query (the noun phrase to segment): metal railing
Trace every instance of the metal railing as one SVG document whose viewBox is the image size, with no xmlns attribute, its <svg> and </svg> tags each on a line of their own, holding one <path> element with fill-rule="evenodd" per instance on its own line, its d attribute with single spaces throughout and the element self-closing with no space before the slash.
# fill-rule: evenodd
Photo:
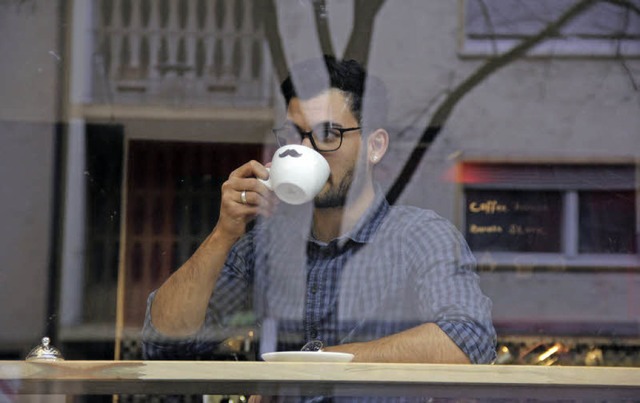
<svg viewBox="0 0 640 403">
<path fill-rule="evenodd" d="M 91 92 L 92 103 L 134 104 L 139 103 L 178 106 L 268 106 L 271 94 L 271 68 L 262 28 L 262 17 L 254 2 L 247 0 L 93 0 L 93 46 Z"/>
</svg>

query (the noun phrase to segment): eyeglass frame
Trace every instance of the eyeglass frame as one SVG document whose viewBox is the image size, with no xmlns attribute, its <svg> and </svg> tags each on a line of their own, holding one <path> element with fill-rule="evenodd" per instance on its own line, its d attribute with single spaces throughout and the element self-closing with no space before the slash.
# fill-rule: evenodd
<svg viewBox="0 0 640 403">
<path fill-rule="evenodd" d="M 285 146 L 289 144 L 281 144 L 279 139 L 278 132 L 283 130 L 287 128 L 287 125 L 294 127 L 300 136 L 300 144 L 303 142 L 305 137 L 309 139 L 314 150 L 321 152 L 332 152 L 337 151 L 341 147 L 344 137 L 344 133 L 357 130 L 361 130 L 364 128 L 361 126 L 350 128 L 346 128 L 334 127 L 330 128 L 339 132 L 340 134 L 340 140 L 338 145 L 336 148 L 327 150 L 322 149 L 322 150 L 318 148 L 313 137 L 313 133 L 315 128 L 310 131 L 306 131 L 302 130 L 299 126 L 292 122 L 287 122 L 282 127 L 278 128 L 273 128 L 272 131 L 276 139 L 276 141 L 279 147 Z M 332 122 L 325 122 L 324 125 L 330 125 Z"/>
</svg>

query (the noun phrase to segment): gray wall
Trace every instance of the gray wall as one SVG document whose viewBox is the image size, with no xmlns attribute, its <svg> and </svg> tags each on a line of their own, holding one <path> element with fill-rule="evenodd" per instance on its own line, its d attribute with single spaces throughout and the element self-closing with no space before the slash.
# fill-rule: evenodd
<svg viewBox="0 0 640 403">
<path fill-rule="evenodd" d="M 47 294 L 51 214 L 52 152 L 56 108 L 59 103 L 57 81 L 61 64 L 57 41 L 59 19 L 56 1 L 30 1 L 20 5 L 16 2 L 0 2 L 0 52 L 3 56 L 0 65 L 0 203 L 0 344 L 0 350 L 27 349 L 38 343 L 44 332 Z"/>
</svg>

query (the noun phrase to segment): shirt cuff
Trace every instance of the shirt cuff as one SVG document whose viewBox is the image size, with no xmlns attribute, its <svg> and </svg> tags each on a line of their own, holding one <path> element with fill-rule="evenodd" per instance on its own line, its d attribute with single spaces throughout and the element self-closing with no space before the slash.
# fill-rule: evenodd
<svg viewBox="0 0 640 403">
<path fill-rule="evenodd" d="M 471 363 L 476 364 L 485 364 L 492 363 L 496 357 L 496 338 L 495 333 L 492 329 L 487 329 L 481 325 L 473 322 L 457 321 L 438 321 L 436 323 L 468 357 Z"/>
</svg>

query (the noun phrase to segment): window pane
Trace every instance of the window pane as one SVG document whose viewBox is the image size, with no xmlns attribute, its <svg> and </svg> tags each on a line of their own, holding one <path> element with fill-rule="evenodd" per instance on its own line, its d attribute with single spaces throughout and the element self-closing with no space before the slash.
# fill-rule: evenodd
<svg viewBox="0 0 640 403">
<path fill-rule="evenodd" d="M 466 238 L 473 251 L 530 252 L 560 252 L 561 244 L 561 224 L 562 200 L 560 192 L 554 191 L 513 191 L 491 190 L 466 190 Z"/>
<path fill-rule="evenodd" d="M 635 193 L 631 191 L 609 192 L 602 191 L 598 192 L 579 192 L 579 253 L 637 253 L 637 241 L 635 231 L 636 216 L 635 207 Z"/>
<path fill-rule="evenodd" d="M 573 1 L 561 0 L 524 1 L 520 0 L 467 0 L 466 15 L 466 31 L 469 36 L 495 35 L 500 36 L 513 36 L 532 35 L 544 28 L 547 23 L 555 18 L 570 5 Z"/>
<path fill-rule="evenodd" d="M 533 35 L 543 29 L 551 22 L 555 20 L 570 7 L 576 3 L 572 0 L 467 0 L 465 29 L 468 37 L 516 37 Z M 563 36 L 604 37 L 637 37 L 640 32 L 640 17 L 629 8 L 618 5 L 604 3 L 600 3 L 595 5 L 569 22 L 561 31 Z"/>
</svg>

